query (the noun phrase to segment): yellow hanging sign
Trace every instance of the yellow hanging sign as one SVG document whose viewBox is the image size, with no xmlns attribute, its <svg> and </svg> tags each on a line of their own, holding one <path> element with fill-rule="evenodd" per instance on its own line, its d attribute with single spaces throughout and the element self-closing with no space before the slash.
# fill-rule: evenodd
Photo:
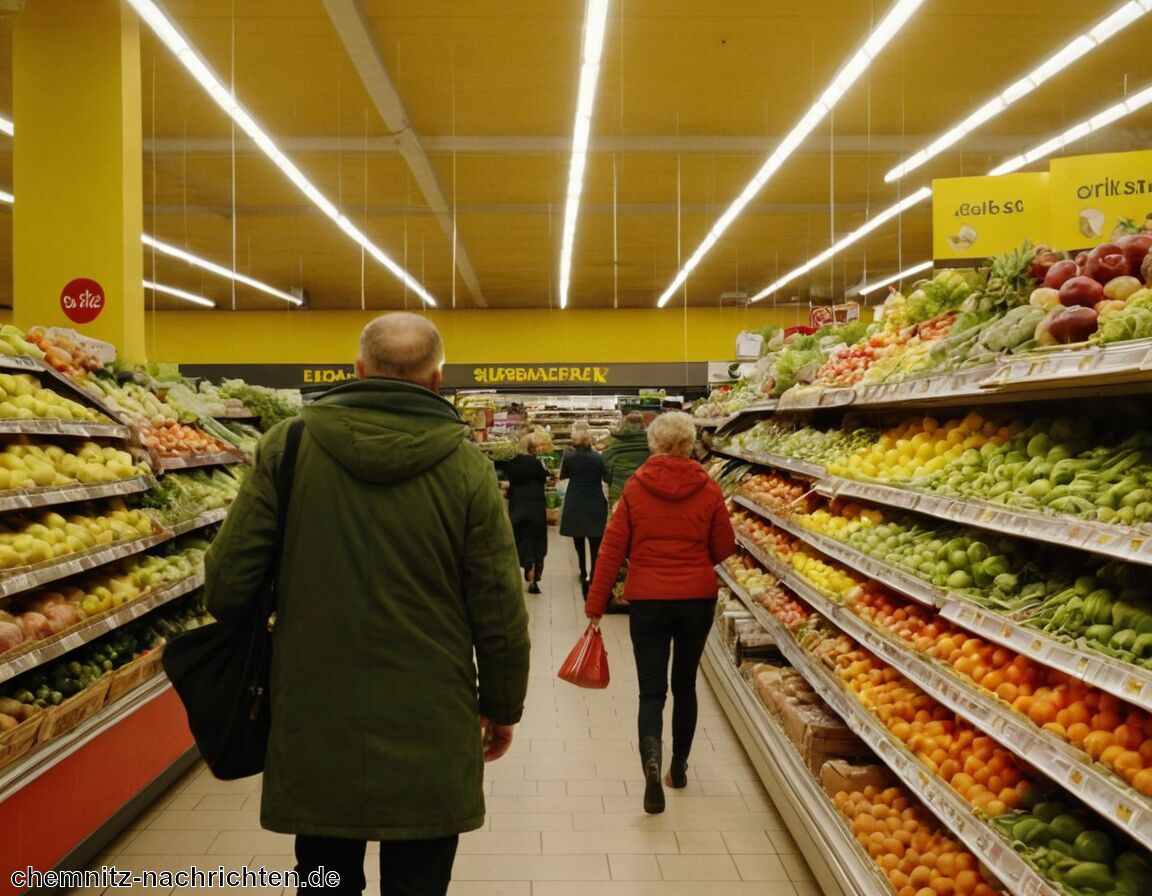
<svg viewBox="0 0 1152 896">
<path fill-rule="evenodd" d="M 1055 248 L 1066 250 L 1090 248 L 1109 241 L 1135 228 L 1152 231 L 1152 149 L 1132 152 L 1101 154 L 1054 159 L 1050 162 L 1053 231 L 1052 242 Z"/>
<path fill-rule="evenodd" d="M 1027 240 L 1033 243 L 1049 242 L 1050 218 L 1048 173 L 1042 172 L 939 179 L 933 181 L 933 256 L 937 263 L 961 260 L 978 260 L 992 257 L 1019 247 Z"/>
</svg>

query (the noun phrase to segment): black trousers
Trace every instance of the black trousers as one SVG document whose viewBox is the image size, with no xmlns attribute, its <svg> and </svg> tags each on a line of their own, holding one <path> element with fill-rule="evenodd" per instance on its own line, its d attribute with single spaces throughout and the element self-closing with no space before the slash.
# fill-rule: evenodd
<svg viewBox="0 0 1152 896">
<path fill-rule="evenodd" d="M 578 560 L 578 565 L 581 576 L 591 579 L 590 570 L 594 571 L 602 538 L 598 537 L 588 537 L 574 536 L 573 540 Z M 590 558 L 590 566 L 585 557 L 585 543 L 586 539 L 588 543 L 588 554 Z"/>
<path fill-rule="evenodd" d="M 671 667 L 673 755 L 685 758 L 689 755 L 694 737 L 698 714 L 696 675 L 705 644 L 713 623 L 715 599 L 694 600 L 635 600 L 630 603 L 629 625 L 639 685 L 638 736 L 661 739 L 663 731 L 663 714 L 669 683 L 669 658 Z"/>
<path fill-rule="evenodd" d="M 458 843 L 458 835 L 429 840 L 380 841 L 381 896 L 444 896 L 448 888 Z M 366 887 L 364 869 L 367 841 L 306 835 L 297 835 L 295 843 L 296 869 L 302 882 L 297 894 L 325 894 L 329 896 L 359 896 Z M 320 868 L 339 875 L 339 883 L 336 887 L 309 886 L 308 874 Z"/>
</svg>

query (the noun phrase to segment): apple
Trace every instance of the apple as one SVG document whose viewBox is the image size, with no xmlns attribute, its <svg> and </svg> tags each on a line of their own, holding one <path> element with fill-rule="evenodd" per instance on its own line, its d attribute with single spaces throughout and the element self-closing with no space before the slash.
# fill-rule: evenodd
<svg viewBox="0 0 1152 896">
<path fill-rule="evenodd" d="M 1079 275 L 1080 271 L 1079 267 L 1075 261 L 1063 260 L 1054 263 L 1049 269 L 1044 279 L 1043 286 L 1049 288 L 1058 289 L 1068 280 Z"/>
<path fill-rule="evenodd" d="M 1099 282 L 1088 276 L 1076 276 L 1065 281 L 1059 288 L 1059 296 L 1061 304 L 1068 306 L 1076 305 L 1090 307 L 1103 300 L 1104 296 L 1103 286 Z"/>
<path fill-rule="evenodd" d="M 1104 294 L 1106 299 L 1124 301 L 1144 286 L 1138 278 L 1126 275 L 1111 279 L 1104 286 Z"/>
<path fill-rule="evenodd" d="M 1039 287 L 1030 294 L 1029 304 L 1035 307 L 1046 308 L 1053 307 L 1060 304 L 1059 290 L 1048 287 Z"/>
</svg>

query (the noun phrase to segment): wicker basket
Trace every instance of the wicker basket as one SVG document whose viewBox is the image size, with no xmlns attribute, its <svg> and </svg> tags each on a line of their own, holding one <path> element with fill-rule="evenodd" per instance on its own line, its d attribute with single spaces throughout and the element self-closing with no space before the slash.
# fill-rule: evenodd
<svg viewBox="0 0 1152 896">
<path fill-rule="evenodd" d="M 16 727 L 0 734 L 0 767 L 13 762 L 28 753 L 37 742 L 37 736 L 41 728 L 45 713 L 41 712 L 36 714 Z"/>
<path fill-rule="evenodd" d="M 139 686 L 159 672 L 162 653 L 162 649 L 154 649 L 122 666 L 109 675 L 110 683 L 106 698 L 106 703 L 112 703 Z"/>
<path fill-rule="evenodd" d="M 110 684 L 111 676 L 105 675 L 91 686 L 56 705 L 47 709 L 41 714 L 44 718 L 36 743 L 43 743 L 59 736 L 73 729 L 100 710 L 103 706 Z"/>
</svg>

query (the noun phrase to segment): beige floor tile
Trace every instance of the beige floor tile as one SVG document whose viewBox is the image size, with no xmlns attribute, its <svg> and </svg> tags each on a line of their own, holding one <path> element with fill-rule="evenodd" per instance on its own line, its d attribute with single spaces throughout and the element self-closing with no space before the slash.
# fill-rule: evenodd
<svg viewBox="0 0 1152 896">
<path fill-rule="evenodd" d="M 487 800 L 487 810 L 493 814 L 530 813 L 591 813 L 603 811 L 603 798 L 598 796 L 567 796 L 563 797 L 549 796 L 494 796 Z"/>
<path fill-rule="evenodd" d="M 721 833 L 729 853 L 734 855 L 741 854 L 776 854 L 780 852 L 776 840 L 768 831 L 726 831 Z"/>
<path fill-rule="evenodd" d="M 164 808 L 172 810 L 195 809 L 199 811 L 238 811 L 244 808 L 250 794 L 209 794 L 200 797 L 194 806 L 170 805 Z M 196 795 L 188 795 L 191 800 Z"/>
<path fill-rule="evenodd" d="M 569 782 L 557 780 L 555 781 L 540 781 L 534 782 L 537 786 L 537 795 L 541 797 L 560 797 L 580 795 L 588 795 L 586 794 L 573 794 L 569 792 L 568 786 Z"/>
<path fill-rule="evenodd" d="M 735 813 L 743 811 L 749 811 L 742 797 L 709 797 L 698 795 L 694 796 L 683 790 L 676 790 L 665 788 L 666 813 Z M 608 813 L 622 813 L 642 809 L 642 797 L 644 790 L 644 781 L 627 782 L 628 797 L 604 797 L 604 811 Z"/>
<path fill-rule="evenodd" d="M 486 786 L 491 788 L 485 793 L 495 796 L 538 796 L 538 790 L 539 782 L 534 781 L 513 780 L 509 781 L 485 781 Z"/>
<path fill-rule="evenodd" d="M 738 786 L 732 781 L 724 781 L 708 780 L 696 782 L 691 778 L 691 768 L 689 771 L 689 785 L 690 789 L 694 785 L 699 788 L 699 792 L 706 796 L 740 796 L 741 792 Z"/>
<path fill-rule="evenodd" d="M 789 879 L 795 882 L 811 882 L 813 879 L 811 871 L 802 856 L 797 854 L 785 854 L 780 857 Z"/>
<path fill-rule="evenodd" d="M 792 836 L 785 830 L 767 832 L 778 854 L 799 854 L 799 848 Z"/>
<path fill-rule="evenodd" d="M 187 831 L 183 830 L 144 830 L 139 832 L 122 848 L 117 851 L 119 855 L 188 855 L 201 854 L 200 861 L 218 836 L 218 830 Z M 223 850 L 234 854 L 255 852 L 252 850 Z"/>
<path fill-rule="evenodd" d="M 641 855 L 624 854 L 608 856 L 612 881 L 653 881 L 662 879 L 660 866 L 654 855 Z"/>
<path fill-rule="evenodd" d="M 584 882 L 593 881 L 605 881 L 610 879 L 607 857 L 603 855 L 583 855 L 511 856 L 491 854 L 487 855 L 466 855 L 458 856 L 453 869 L 453 880 L 523 880 L 535 882 L 563 880 Z"/>
<path fill-rule="evenodd" d="M 259 829 L 259 811 L 222 811 L 200 810 L 182 811 L 167 809 L 153 817 L 146 829 L 151 831 L 236 830 Z"/>
<path fill-rule="evenodd" d="M 573 829 L 578 830 L 647 830 L 698 831 L 736 830 L 763 830 L 772 829 L 776 819 L 763 814 L 747 813 L 708 814 L 692 812 L 647 816 L 638 804 L 633 812 L 625 813 L 588 815 L 580 814 L 572 816 Z"/>
<path fill-rule="evenodd" d="M 532 896 L 532 883 L 528 881 L 464 881 L 452 880 L 446 896 Z"/>
<path fill-rule="evenodd" d="M 648 854 L 675 853 L 679 851 L 676 836 L 670 832 L 650 831 L 580 831 L 563 833 L 551 832 L 543 833 L 543 851 L 545 855 L 602 853 L 609 854 Z"/>
<path fill-rule="evenodd" d="M 723 882 L 707 882 L 705 890 L 699 881 L 655 881 L 613 881 L 597 883 L 593 891 L 585 882 L 538 882 L 533 885 L 532 896 L 634 896 L 798 896 L 791 884 L 731 881 Z"/>
<path fill-rule="evenodd" d="M 638 756 L 636 745 L 631 740 L 613 739 L 588 739 L 586 740 L 570 740 L 565 742 L 565 749 L 567 753 L 606 755 L 624 754 L 631 758 L 634 753 Z"/>
<path fill-rule="evenodd" d="M 122 852 L 108 860 L 109 865 L 121 870 L 130 871 L 134 874 L 165 871 L 170 872 L 187 871 L 194 867 L 204 870 L 217 869 L 221 866 L 229 870 L 238 870 L 244 867 L 253 867 L 251 853 L 237 854 L 221 852 L 213 852 L 209 857 L 204 854 L 172 852 L 168 854 L 154 853 L 132 854 Z"/>
<path fill-rule="evenodd" d="M 250 866 L 255 869 L 263 868 L 269 871 L 287 871 L 293 869 L 295 864 L 294 854 L 288 853 L 284 854 L 266 853 L 253 855 Z"/>
<path fill-rule="evenodd" d="M 566 782 L 567 794 L 571 796 L 624 796 L 627 792 L 625 782 L 621 780 L 580 780 Z"/>
<path fill-rule="evenodd" d="M 792 886 L 794 889 L 796 896 L 824 896 L 823 891 L 816 883 L 809 883 L 793 882 Z"/>
<path fill-rule="evenodd" d="M 720 833 L 711 831 L 681 831 L 676 833 L 676 838 L 680 854 L 729 854 L 729 849 Z"/>
<path fill-rule="evenodd" d="M 741 880 L 740 875 L 732 857 L 725 855 L 662 855 L 657 857 L 664 880 L 697 881 L 714 881 Z"/>
<path fill-rule="evenodd" d="M 539 832 L 562 831 L 570 831 L 574 830 L 573 817 L 570 813 L 516 813 L 514 814 L 490 814 L 488 818 L 489 829 L 494 832 L 518 832 L 535 831 Z"/>
<path fill-rule="evenodd" d="M 553 780 L 569 781 L 574 780 L 595 780 L 603 776 L 598 772 L 598 766 L 594 763 L 583 758 L 578 762 L 562 760 L 539 763 L 535 762 L 525 765 L 523 779 L 540 781 Z"/>
<path fill-rule="evenodd" d="M 253 854 L 260 853 L 294 855 L 294 836 L 257 829 L 244 830 L 221 830 L 211 845 L 211 852 L 247 852 Z"/>
<path fill-rule="evenodd" d="M 491 854 L 512 855 L 540 855 L 542 851 L 542 837 L 551 836 L 536 831 L 514 832 L 480 832 L 469 832 L 460 837 L 458 855 L 476 854 L 481 855 Z"/>
<path fill-rule="evenodd" d="M 745 880 L 768 881 L 788 881 L 794 879 L 787 870 L 780 856 L 764 854 L 758 855 L 741 855 L 737 854 L 732 857 L 739 871 L 741 878 Z M 801 879 L 806 881 L 811 878 L 805 873 Z"/>
</svg>

